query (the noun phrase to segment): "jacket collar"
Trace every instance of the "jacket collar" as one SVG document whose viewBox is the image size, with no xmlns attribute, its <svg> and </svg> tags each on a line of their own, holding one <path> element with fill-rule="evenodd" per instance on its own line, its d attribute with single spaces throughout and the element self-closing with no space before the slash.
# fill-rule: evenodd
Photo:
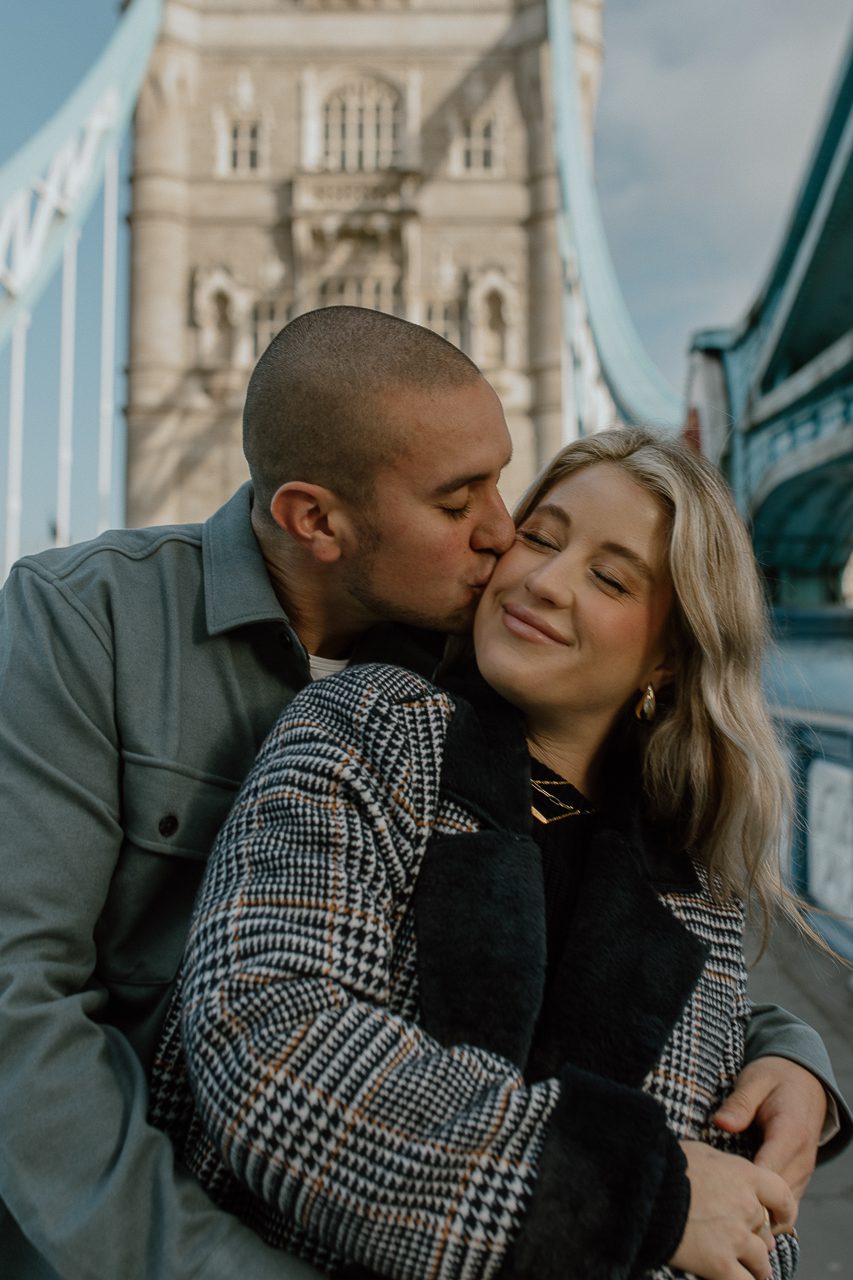
<svg viewBox="0 0 853 1280">
<path fill-rule="evenodd" d="M 252 488 L 248 481 L 203 524 L 202 539 L 206 621 L 209 635 L 217 635 L 248 624 L 268 622 L 283 624 L 298 639 L 288 616 L 277 598 L 251 524 Z M 390 662 L 430 676 L 440 658 L 444 639 L 439 633 L 388 623 L 373 628 L 358 641 L 352 655 L 352 662 Z"/>
<path fill-rule="evenodd" d="M 212 637 L 249 623 L 268 622 L 285 623 L 292 632 L 289 619 L 276 597 L 260 548 L 251 526 L 252 487 L 247 481 L 204 525 L 202 532 L 202 549 L 207 631 Z"/>
</svg>

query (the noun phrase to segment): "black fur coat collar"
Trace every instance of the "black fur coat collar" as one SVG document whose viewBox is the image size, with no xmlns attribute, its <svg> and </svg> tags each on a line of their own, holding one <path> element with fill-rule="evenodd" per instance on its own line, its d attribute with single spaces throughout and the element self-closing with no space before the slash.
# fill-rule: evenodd
<svg viewBox="0 0 853 1280">
<path fill-rule="evenodd" d="M 540 850 L 530 835 L 528 756 L 519 718 L 500 699 L 480 694 L 476 710 L 459 699 L 446 746 L 442 790 L 476 816 L 484 829 L 466 836 L 435 836 L 429 844 L 414 895 L 422 1021 L 427 1031 L 444 1044 L 472 1044 L 508 1057 L 531 1081 L 560 1076 L 564 1091 L 544 1150 L 537 1189 L 522 1233 L 504 1269 L 504 1276 L 597 1280 L 627 1280 L 669 1259 L 680 1238 L 690 1199 L 682 1159 L 657 1104 L 641 1092 L 642 1083 L 657 1061 L 702 972 L 708 949 L 660 900 L 659 890 L 699 891 L 693 864 L 648 838 L 629 803 L 624 818 L 602 826 L 592 838 L 571 931 L 544 1004 L 546 946 L 544 890 Z M 566 1204 L 577 1204 L 579 1212 L 565 1213 Z"/>
<path fill-rule="evenodd" d="M 427 1030 L 445 1043 L 472 1043 L 508 1056 L 534 1080 L 553 1074 L 568 1062 L 637 1088 L 656 1062 L 702 970 L 707 948 L 660 902 L 659 890 L 699 891 L 697 876 L 689 859 L 653 842 L 630 804 L 594 834 L 573 925 L 547 1009 L 542 1010 L 545 964 L 545 913 L 541 855 L 530 833 L 528 756 L 518 714 L 483 686 L 476 687 L 476 707 L 460 698 L 446 745 L 442 790 L 474 812 L 485 829 L 475 837 L 434 838 L 429 845 L 415 893 L 421 1002 Z M 535 1057 L 527 1059 L 540 1014 Z"/>
</svg>

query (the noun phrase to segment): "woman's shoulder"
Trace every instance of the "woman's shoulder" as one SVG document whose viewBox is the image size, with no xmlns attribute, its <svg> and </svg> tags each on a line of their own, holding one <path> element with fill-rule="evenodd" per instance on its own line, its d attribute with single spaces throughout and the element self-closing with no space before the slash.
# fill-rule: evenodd
<svg viewBox="0 0 853 1280">
<path fill-rule="evenodd" d="M 443 736 L 454 711 L 453 698 L 426 678 L 406 668 L 383 663 L 356 664 L 337 674 L 324 677 L 305 687 L 283 711 L 267 739 L 266 750 L 277 750 L 283 741 L 335 739 L 346 740 L 355 749 L 372 756 L 387 746 L 390 740 L 406 738 L 427 741 Z"/>
<path fill-rule="evenodd" d="M 425 677 L 405 667 L 386 663 L 359 663 L 350 666 L 341 672 L 313 682 L 298 695 L 298 699 L 307 702 L 350 705 L 361 707 L 433 707 L 452 708 L 452 701 L 447 693 Z"/>
</svg>

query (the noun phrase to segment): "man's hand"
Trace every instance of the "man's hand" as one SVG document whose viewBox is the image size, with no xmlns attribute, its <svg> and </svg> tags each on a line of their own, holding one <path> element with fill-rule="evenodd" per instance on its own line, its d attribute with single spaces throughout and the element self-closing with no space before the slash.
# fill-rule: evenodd
<svg viewBox="0 0 853 1280">
<path fill-rule="evenodd" d="M 755 1164 L 782 1175 L 799 1203 L 815 1166 L 818 1146 L 826 1114 L 827 1100 L 823 1085 L 809 1071 L 795 1063 L 781 1057 L 765 1056 L 748 1063 L 737 1079 L 735 1089 L 713 1118 L 715 1124 L 726 1132 L 739 1134 L 755 1122 L 763 1132 L 763 1142 L 755 1157 Z"/>
</svg>

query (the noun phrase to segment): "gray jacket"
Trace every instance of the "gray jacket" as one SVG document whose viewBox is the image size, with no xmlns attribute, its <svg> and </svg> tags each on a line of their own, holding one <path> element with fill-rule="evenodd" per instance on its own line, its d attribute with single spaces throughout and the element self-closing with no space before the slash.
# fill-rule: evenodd
<svg viewBox="0 0 853 1280">
<path fill-rule="evenodd" d="M 9 1280 L 184 1280 L 315 1276 L 294 1259 L 268 1249 L 234 1218 L 215 1208 L 191 1178 L 175 1169 L 168 1139 L 146 1123 L 148 1067 L 183 947 L 190 910 L 211 843 L 278 712 L 308 680 L 307 657 L 274 594 L 249 522 L 250 492 L 246 486 L 204 525 L 107 533 L 93 542 L 28 558 L 17 564 L 0 596 L 0 1062 L 0 1259 Z M 752 1026 L 749 1057 L 771 1052 L 805 1063 L 826 1081 L 832 1073 L 817 1035 L 775 1010 Z"/>
</svg>

